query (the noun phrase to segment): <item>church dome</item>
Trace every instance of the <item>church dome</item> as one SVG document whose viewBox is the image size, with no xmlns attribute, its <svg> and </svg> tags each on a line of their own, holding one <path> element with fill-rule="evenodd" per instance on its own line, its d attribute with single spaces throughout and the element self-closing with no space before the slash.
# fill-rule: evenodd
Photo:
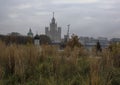
<svg viewBox="0 0 120 85">
<path fill-rule="evenodd" d="M 35 39 L 40 39 L 38 34 L 36 34 L 34 38 Z"/>
<path fill-rule="evenodd" d="M 33 34 L 31 28 L 30 28 L 28 33 L 27 34 L 28 36 L 33 37 Z"/>
</svg>

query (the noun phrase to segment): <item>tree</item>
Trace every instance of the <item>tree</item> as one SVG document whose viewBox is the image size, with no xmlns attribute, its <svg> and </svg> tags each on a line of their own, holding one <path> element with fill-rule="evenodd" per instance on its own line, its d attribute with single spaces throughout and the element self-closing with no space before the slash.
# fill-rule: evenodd
<svg viewBox="0 0 120 85">
<path fill-rule="evenodd" d="M 51 44 L 51 39 L 46 35 L 40 35 L 40 42 L 41 46 L 43 44 Z"/>
<path fill-rule="evenodd" d="M 96 43 L 96 51 L 98 52 L 102 52 L 102 49 L 100 44 L 99 41 Z"/>
<path fill-rule="evenodd" d="M 72 50 L 74 47 L 82 47 L 81 42 L 80 44 L 78 36 L 73 34 L 71 37 L 71 39 L 69 39 L 68 43 L 67 41 L 67 46 L 71 47 Z"/>
</svg>

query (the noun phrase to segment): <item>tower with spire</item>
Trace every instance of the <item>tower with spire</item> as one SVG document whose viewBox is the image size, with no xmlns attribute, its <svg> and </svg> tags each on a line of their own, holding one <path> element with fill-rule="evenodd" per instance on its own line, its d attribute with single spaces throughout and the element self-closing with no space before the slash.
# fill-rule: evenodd
<svg viewBox="0 0 120 85">
<path fill-rule="evenodd" d="M 50 27 L 45 27 L 45 33 L 49 38 L 50 36 L 50 40 L 51 39 L 53 43 L 57 43 L 61 42 L 61 27 L 57 27 L 57 24 L 55 20 L 54 13 L 53 11 L 53 16 L 50 23 Z"/>
<path fill-rule="evenodd" d="M 30 37 L 33 37 L 33 33 L 31 29 L 32 28 L 29 28 L 29 32 L 26 34 Z"/>
</svg>

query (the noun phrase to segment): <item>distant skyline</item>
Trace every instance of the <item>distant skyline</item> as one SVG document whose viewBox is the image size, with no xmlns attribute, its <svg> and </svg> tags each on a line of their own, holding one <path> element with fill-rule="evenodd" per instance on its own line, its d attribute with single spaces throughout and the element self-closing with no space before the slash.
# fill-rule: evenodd
<svg viewBox="0 0 120 85">
<path fill-rule="evenodd" d="M 55 18 L 58 26 L 62 27 L 62 38 L 66 33 L 67 35 L 67 25 L 70 24 L 70 35 L 73 34 L 73 33 L 78 35 L 79 36 L 101 37 L 106 37 L 111 38 L 116 37 L 120 38 L 120 0 L 0 0 L 0 34 L 6 34 L 12 32 L 18 32 L 24 35 L 27 35 L 30 27 L 35 35 L 36 33 L 40 34 L 44 34 L 45 32 L 45 27 L 48 26 L 52 18 L 52 13 L 55 12 Z"/>
</svg>

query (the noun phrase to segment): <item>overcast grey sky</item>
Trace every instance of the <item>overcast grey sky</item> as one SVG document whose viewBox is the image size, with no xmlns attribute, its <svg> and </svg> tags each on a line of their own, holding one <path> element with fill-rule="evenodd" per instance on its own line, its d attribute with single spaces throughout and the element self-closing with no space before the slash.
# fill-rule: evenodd
<svg viewBox="0 0 120 85">
<path fill-rule="evenodd" d="M 6 34 L 12 32 L 12 31 L 21 33 L 22 34 L 26 35 L 30 27 L 31 27 L 34 33 L 44 34 L 45 29 L 44 31 L 45 26 L 49 26 L 52 16 L 52 12 L 54 11 L 57 24 L 62 27 L 62 36 L 67 33 L 67 25 L 70 24 L 71 24 L 70 30 L 70 34 L 74 33 L 80 36 L 88 36 L 99 37 L 99 36 L 112 38 L 113 37 L 120 37 L 120 0 L 0 0 L 0 34 Z"/>
</svg>

